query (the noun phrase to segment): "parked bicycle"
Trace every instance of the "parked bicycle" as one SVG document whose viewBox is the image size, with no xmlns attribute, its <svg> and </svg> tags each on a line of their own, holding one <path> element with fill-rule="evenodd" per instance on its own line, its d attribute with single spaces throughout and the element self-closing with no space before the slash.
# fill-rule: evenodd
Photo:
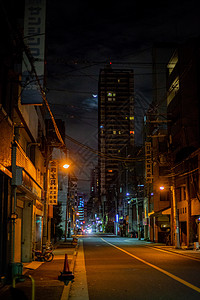
<svg viewBox="0 0 200 300">
<path fill-rule="evenodd" d="M 46 250 L 44 249 L 43 251 L 39 250 L 32 249 L 32 251 L 33 259 L 39 261 L 44 261 L 49 262 L 53 260 L 54 256 L 53 252 L 51 251 L 53 250 Z"/>
<path fill-rule="evenodd" d="M 52 243 L 48 241 L 47 241 L 45 245 L 43 245 L 43 248 L 47 249 L 45 250 L 49 250 L 53 251 L 54 249 L 54 247 Z"/>
</svg>

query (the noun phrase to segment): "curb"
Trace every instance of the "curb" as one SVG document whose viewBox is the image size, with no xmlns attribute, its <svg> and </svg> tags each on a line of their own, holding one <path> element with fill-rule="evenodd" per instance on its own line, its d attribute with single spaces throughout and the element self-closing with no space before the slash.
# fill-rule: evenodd
<svg viewBox="0 0 200 300">
<path fill-rule="evenodd" d="M 179 255 L 180 255 L 191 258 L 195 260 L 200 261 L 200 258 L 196 257 L 195 257 L 192 255 L 185 253 L 180 252 L 175 250 L 166 249 L 161 246 L 152 246 L 148 245 L 147 247 L 153 248 L 157 248 L 163 250 L 167 252 L 173 253 Z"/>
<path fill-rule="evenodd" d="M 68 300 L 69 298 L 69 296 L 71 285 L 73 281 L 74 280 L 71 280 L 66 283 L 66 284 L 64 283 L 63 291 L 61 296 L 60 300 Z M 71 268 L 72 273 L 74 273 L 75 267 L 76 258 L 77 258 L 79 244 L 77 242 L 77 244 L 74 251 L 73 257 L 70 268 Z"/>
</svg>

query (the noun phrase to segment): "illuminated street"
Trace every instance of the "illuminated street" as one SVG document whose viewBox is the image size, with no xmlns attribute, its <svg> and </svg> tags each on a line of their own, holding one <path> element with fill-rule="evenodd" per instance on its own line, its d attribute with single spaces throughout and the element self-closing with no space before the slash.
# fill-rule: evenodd
<svg viewBox="0 0 200 300">
<path fill-rule="evenodd" d="M 199 299 L 200 287 L 199 277 L 200 261 L 200 254 L 198 259 L 196 258 L 174 253 L 155 247 L 155 244 L 128 238 L 117 238 L 113 236 L 84 236 L 80 241 L 79 252 L 75 272 L 75 280 L 72 286 L 69 300 L 80 299 L 108 299 L 195 299 Z M 79 256 L 82 252 L 82 244 L 83 244 L 86 274 L 84 268 L 84 261 L 79 261 Z"/>
<path fill-rule="evenodd" d="M 200 72 L 200 21 L 198 1 L 109 1 L 105 3 L 96 1 L 0 0 L 1 43 L 0 52 L 0 229 L 0 299 L 13 300 L 75 300 L 190 299 L 200 299 Z"/>
</svg>

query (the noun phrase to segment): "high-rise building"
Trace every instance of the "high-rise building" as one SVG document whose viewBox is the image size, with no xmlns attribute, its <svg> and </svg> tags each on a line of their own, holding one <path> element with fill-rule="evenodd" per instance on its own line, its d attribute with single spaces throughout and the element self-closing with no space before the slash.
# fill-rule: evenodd
<svg viewBox="0 0 200 300">
<path fill-rule="evenodd" d="M 102 214 L 105 222 L 111 220 L 112 222 L 117 210 L 117 199 L 118 187 L 117 183 L 119 178 L 119 162 L 121 162 L 123 157 L 127 157 L 129 153 L 130 147 L 134 145 L 134 99 L 133 95 L 134 89 L 134 79 L 133 70 L 129 69 L 112 69 L 111 64 L 103 69 L 100 70 L 99 79 L 99 118 L 98 122 L 99 126 L 99 133 L 98 138 L 99 148 L 99 195 L 102 207 Z"/>
</svg>

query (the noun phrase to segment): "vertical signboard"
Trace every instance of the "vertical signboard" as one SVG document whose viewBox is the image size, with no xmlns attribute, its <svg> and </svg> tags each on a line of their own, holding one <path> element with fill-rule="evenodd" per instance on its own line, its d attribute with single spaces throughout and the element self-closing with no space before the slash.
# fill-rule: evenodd
<svg viewBox="0 0 200 300">
<path fill-rule="evenodd" d="M 51 161 L 50 160 L 49 177 L 49 204 L 53 205 L 57 205 L 58 187 L 58 170 L 57 161 L 55 160 Z"/>
<path fill-rule="evenodd" d="M 45 41 L 45 26 L 46 4 L 46 0 L 25 0 L 25 5 L 24 28 L 24 42 L 28 48 L 32 58 L 30 59 L 25 52 L 23 53 L 22 72 L 22 81 L 21 104 L 42 105 L 43 101 L 42 96 L 38 82 L 33 70 L 33 64 L 40 82 L 41 86 L 43 86 L 44 68 Z"/>
<path fill-rule="evenodd" d="M 145 142 L 145 164 L 146 178 L 146 182 L 148 183 L 152 183 L 153 176 L 152 175 L 152 151 L 151 142 Z"/>
</svg>

